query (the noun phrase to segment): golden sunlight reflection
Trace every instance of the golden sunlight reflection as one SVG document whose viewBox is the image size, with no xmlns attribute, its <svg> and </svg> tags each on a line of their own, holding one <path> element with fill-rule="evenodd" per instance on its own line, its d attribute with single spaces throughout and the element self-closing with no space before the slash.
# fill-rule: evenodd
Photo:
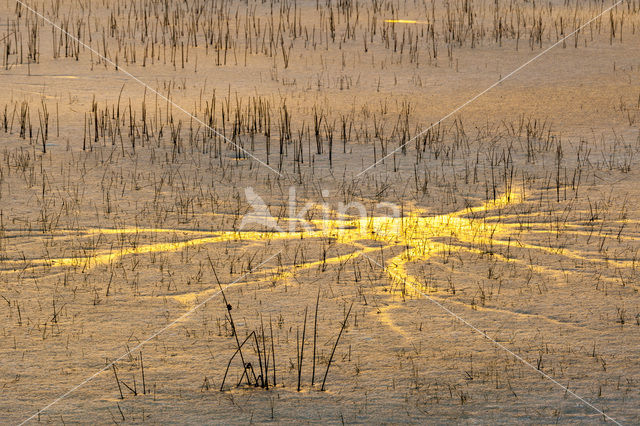
<svg viewBox="0 0 640 426">
<path fill-rule="evenodd" d="M 612 266 L 621 268 L 631 266 L 632 261 L 618 261 L 590 258 L 573 250 L 555 248 L 522 242 L 522 224 L 501 220 L 510 216 L 507 207 L 523 202 L 517 193 L 511 192 L 477 206 L 465 208 L 451 213 L 434 215 L 417 208 L 402 217 L 381 216 L 359 217 L 340 215 L 333 211 L 326 218 L 309 220 L 312 229 L 287 232 L 259 231 L 230 231 L 212 232 L 193 230 L 138 228 L 111 229 L 95 228 L 68 233 L 85 237 L 99 238 L 109 235 L 118 235 L 120 247 L 93 251 L 74 256 L 33 259 L 27 262 L 15 259 L 4 261 L 4 271 L 43 268 L 73 268 L 85 271 L 96 267 L 112 265 L 125 257 L 162 252 L 177 252 L 193 247 L 231 242 L 239 242 L 247 247 L 264 242 L 292 241 L 317 238 L 329 238 L 342 247 L 343 254 L 325 256 L 320 260 L 306 261 L 263 268 L 252 281 L 277 283 L 294 277 L 300 271 L 330 265 L 341 265 L 362 256 L 382 263 L 396 290 L 400 290 L 405 297 L 417 295 L 415 289 L 439 297 L 446 297 L 443 285 L 432 286 L 423 278 L 410 271 L 413 263 L 427 261 L 437 256 L 464 252 L 482 255 L 490 254 L 495 261 L 517 264 L 529 271 L 562 279 L 564 271 L 547 266 L 535 265 L 525 260 L 497 252 L 495 248 L 500 247 L 505 250 L 524 249 L 584 262 L 607 262 Z M 203 290 L 166 296 L 186 306 L 193 306 L 218 290 L 217 284 Z M 166 233 L 174 238 L 172 242 L 141 243 L 133 244 L 123 236 L 152 236 Z M 378 308 L 380 321 L 395 329 L 389 314 L 390 306 Z M 528 315 L 487 307 L 475 306 L 471 308 L 505 312 L 514 315 Z M 448 298 L 449 302 L 471 307 L 456 299 Z M 381 259 L 379 254 L 384 248 L 390 255 Z M 552 234 L 552 230 L 536 229 L 537 233 Z"/>
<path fill-rule="evenodd" d="M 473 207 L 447 214 L 429 216 L 423 211 L 417 210 L 402 217 L 376 216 L 347 219 L 315 219 L 309 220 L 315 229 L 291 232 L 237 231 L 210 232 L 169 229 L 139 228 L 92 228 L 82 232 L 86 236 L 93 236 L 103 234 L 142 234 L 169 233 L 189 235 L 194 234 L 209 234 L 199 238 L 187 239 L 183 241 L 144 244 L 118 249 L 101 250 L 92 255 L 32 260 L 30 266 L 44 266 L 55 267 L 68 266 L 87 270 L 98 266 L 112 263 L 125 256 L 147 254 L 157 252 L 176 252 L 186 248 L 229 241 L 240 241 L 248 243 L 272 240 L 295 240 L 303 238 L 331 237 L 340 243 L 351 244 L 359 248 L 361 254 L 369 250 L 355 242 L 364 239 L 370 239 L 393 245 L 407 246 L 405 251 L 394 259 L 394 265 L 404 259 L 408 260 L 421 258 L 425 259 L 436 252 L 461 248 L 432 240 L 437 237 L 448 237 L 470 243 L 488 243 L 494 240 L 496 232 L 503 229 L 496 223 L 487 223 L 482 220 L 464 217 L 478 212 L 502 208 L 517 200 L 516 194 L 506 194 L 501 197 L 477 207 Z M 334 217 L 339 215 L 333 212 Z"/>
<path fill-rule="evenodd" d="M 428 22 L 426 21 L 411 20 L 401 19 L 393 19 L 395 20 L 388 19 L 390 20 L 385 20 L 386 23 L 391 23 L 410 24 L 428 24 Z"/>
</svg>

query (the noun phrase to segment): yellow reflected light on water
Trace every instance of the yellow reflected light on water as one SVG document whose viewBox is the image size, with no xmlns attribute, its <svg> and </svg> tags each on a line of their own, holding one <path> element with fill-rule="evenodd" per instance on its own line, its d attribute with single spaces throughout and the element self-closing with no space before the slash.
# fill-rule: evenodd
<svg viewBox="0 0 640 426">
<path fill-rule="evenodd" d="M 397 19 L 393 20 L 389 19 L 384 21 L 386 23 L 391 23 L 410 24 L 427 24 L 429 23 L 425 21 L 411 20 L 401 19 Z"/>
<path fill-rule="evenodd" d="M 467 217 L 483 211 L 500 209 L 520 200 L 517 194 L 511 193 L 476 207 L 467 208 L 453 213 L 429 216 L 425 211 L 416 210 L 403 217 L 375 216 L 367 217 L 342 217 L 338 219 L 310 219 L 314 229 L 310 230 L 290 232 L 230 231 L 211 233 L 207 236 L 180 241 L 137 245 L 116 250 L 103 250 L 92 255 L 35 260 L 32 266 L 75 267 L 85 270 L 112 263 L 125 256 L 146 254 L 158 252 L 177 252 L 186 248 L 229 241 L 252 243 L 263 241 L 292 240 L 326 237 L 334 238 L 337 243 L 351 245 L 356 251 L 326 259 L 264 271 L 275 281 L 292 277 L 296 270 L 312 268 L 322 263 L 343 263 L 351 259 L 381 249 L 361 244 L 361 240 L 378 241 L 385 247 L 404 247 L 400 253 L 388 260 L 385 266 L 390 276 L 397 281 L 407 280 L 418 287 L 418 281 L 407 272 L 405 266 L 408 262 L 427 259 L 435 254 L 445 251 L 451 252 L 469 248 L 456 244 L 450 244 L 441 240 L 446 239 L 482 246 L 502 243 L 498 236 L 508 234 L 510 226 Z M 138 228 L 112 229 L 87 229 L 84 235 L 115 234 L 140 234 L 171 233 L 187 235 L 208 233 L 201 231 L 187 231 L 168 229 Z"/>
<path fill-rule="evenodd" d="M 318 256 L 319 260 L 290 264 L 268 265 L 251 278 L 252 282 L 280 282 L 293 278 L 301 271 L 316 268 L 324 271 L 327 265 L 342 265 L 361 256 L 384 268 L 393 285 L 405 295 L 430 293 L 437 297 L 448 297 L 442 293 L 444 286 L 431 288 L 432 283 L 410 271 L 413 262 L 421 262 L 462 252 L 491 256 L 494 260 L 520 266 L 534 273 L 541 273 L 563 281 L 566 271 L 547 265 L 533 264 L 525 259 L 499 253 L 495 249 L 501 246 L 509 253 L 510 248 L 531 250 L 578 261 L 582 264 L 588 262 L 602 263 L 619 268 L 636 268 L 633 260 L 616 260 L 588 256 L 587 252 L 571 249 L 561 249 L 522 242 L 522 225 L 505 220 L 515 214 L 506 208 L 524 202 L 518 193 L 511 192 L 476 206 L 445 214 L 434 215 L 420 209 L 414 209 L 402 217 L 380 216 L 358 217 L 329 211 L 326 218 L 308 220 L 311 229 L 288 232 L 260 231 L 226 231 L 212 232 L 193 230 L 141 228 L 92 228 L 81 231 L 65 231 L 61 233 L 83 237 L 99 237 L 103 235 L 139 235 L 147 237 L 157 234 L 170 234 L 175 241 L 144 244 L 136 244 L 119 237 L 120 248 L 94 251 L 75 256 L 17 261 L 4 261 L 4 272 L 22 271 L 39 267 L 50 268 L 67 267 L 86 271 L 99 266 L 109 266 L 125 257 L 162 252 L 171 253 L 205 245 L 217 245 L 224 242 L 238 242 L 250 246 L 260 242 L 297 241 L 308 239 L 328 238 L 347 249 L 344 254 Z M 178 294 L 164 295 L 186 306 L 193 306 L 219 290 L 216 284 L 204 289 Z M 499 311 L 521 316 L 536 316 L 532 314 L 508 312 L 495 307 L 470 305 L 460 300 L 446 298 L 449 302 L 489 311 Z M 391 306 L 379 306 L 379 320 L 392 328 L 396 327 L 390 317 Z M 294 219 L 280 218 L 285 223 Z M 537 232 L 553 233 L 538 228 Z M 384 249 L 383 257 L 377 255 Z"/>
</svg>

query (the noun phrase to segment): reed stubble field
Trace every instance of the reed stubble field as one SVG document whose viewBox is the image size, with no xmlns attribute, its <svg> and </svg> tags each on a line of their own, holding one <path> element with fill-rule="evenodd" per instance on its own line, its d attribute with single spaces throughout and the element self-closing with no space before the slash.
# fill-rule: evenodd
<svg viewBox="0 0 640 426">
<path fill-rule="evenodd" d="M 3 422 L 94 423 L 366 423 L 529 423 L 638 422 L 640 415 L 640 300 L 638 295 L 640 102 L 640 2 L 624 1 L 602 15 L 614 2 L 578 1 L 187 1 L 37 1 L 24 3 L 2 0 L 0 30 L 0 337 L 1 418 Z M 502 82 L 505 76 L 556 43 L 552 49 Z M 500 80 L 496 86 L 451 116 L 453 110 Z"/>
</svg>

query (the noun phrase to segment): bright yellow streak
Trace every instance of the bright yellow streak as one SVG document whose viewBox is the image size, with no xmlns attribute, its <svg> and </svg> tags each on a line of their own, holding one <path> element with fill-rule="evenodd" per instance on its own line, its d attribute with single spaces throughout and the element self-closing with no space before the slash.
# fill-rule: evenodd
<svg viewBox="0 0 640 426">
<path fill-rule="evenodd" d="M 310 221 L 314 229 L 306 231 L 282 232 L 237 231 L 215 232 L 168 229 L 142 228 L 107 229 L 93 228 L 82 231 L 84 235 L 116 234 L 150 234 L 199 235 L 203 237 L 183 241 L 146 244 L 112 250 L 104 250 L 90 256 L 32 260 L 31 266 L 70 267 L 81 267 L 85 270 L 101 265 L 108 265 L 125 256 L 146 254 L 158 252 L 177 252 L 190 247 L 233 241 L 255 243 L 263 241 L 296 240 L 307 238 L 334 238 L 336 243 L 353 246 L 357 251 L 297 265 L 285 265 L 263 270 L 257 281 L 271 280 L 275 282 L 292 278 L 299 271 L 334 264 L 343 264 L 357 257 L 381 250 L 381 247 L 372 247 L 362 244 L 360 240 L 373 240 L 383 243 L 384 248 L 403 247 L 401 252 L 385 260 L 385 267 L 390 279 L 407 293 L 414 293 L 413 288 L 428 292 L 437 291 L 420 281 L 407 270 L 407 264 L 417 260 L 426 260 L 439 254 L 466 251 L 480 254 L 487 253 L 481 248 L 496 246 L 508 246 L 536 250 L 584 261 L 603 261 L 619 267 L 624 267 L 633 262 L 591 259 L 569 251 L 565 253 L 553 248 L 520 242 L 514 235 L 520 224 L 499 223 L 500 214 L 484 215 L 478 213 L 502 209 L 522 201 L 517 193 L 508 193 L 495 200 L 447 214 L 431 215 L 419 209 L 414 210 L 402 218 L 385 216 L 367 217 L 357 217 L 332 213 L 337 219 L 315 219 Z M 218 290 L 214 287 L 202 291 L 167 296 L 185 305 L 192 305 Z M 561 274 L 560 271 L 532 265 L 517 259 L 512 259 L 493 253 L 495 258 L 505 262 L 514 262 L 539 273 Z M 379 319 L 391 328 L 401 332 L 391 319 L 391 306 L 380 308 Z M 497 309 L 472 306 L 476 309 L 494 310 L 519 315 L 525 315 Z M 452 303 L 459 303 L 471 306 L 453 299 L 447 299 Z M 19 262 L 8 262 L 17 266 Z M 411 23 L 418 21 L 401 21 Z"/>
<path fill-rule="evenodd" d="M 217 232 L 213 231 L 200 231 L 177 229 L 146 228 L 89 228 L 83 233 L 93 235 L 106 234 L 104 235 L 113 234 L 118 234 L 116 235 L 125 234 L 162 233 L 185 234 L 213 234 Z"/>
<path fill-rule="evenodd" d="M 147 244 L 115 250 L 104 250 L 94 255 L 62 258 L 42 259 L 32 262 L 33 266 L 46 265 L 53 267 L 81 267 L 85 270 L 101 265 L 107 265 L 125 256 L 147 254 L 157 252 L 176 252 L 186 248 L 229 241 L 255 242 L 273 240 L 291 240 L 305 238 L 332 237 L 339 243 L 354 244 L 360 247 L 361 254 L 374 250 L 355 243 L 362 239 L 369 239 L 406 246 L 407 250 L 392 259 L 390 268 L 399 274 L 401 270 L 400 265 L 417 258 L 427 259 L 431 253 L 446 250 L 459 250 L 459 247 L 431 240 L 437 237 L 450 237 L 465 242 L 486 243 L 493 242 L 493 234 L 499 230 L 497 223 L 489 225 L 477 219 L 471 219 L 461 216 L 486 210 L 502 208 L 518 198 L 513 194 L 509 194 L 480 206 L 452 213 L 433 216 L 420 216 L 424 213 L 418 210 L 402 218 L 380 216 L 374 217 L 356 217 L 351 220 L 339 219 L 316 219 L 311 221 L 316 230 L 289 232 L 228 231 L 218 233 L 210 237 L 197 238 L 184 241 Z M 103 229 L 93 228 L 85 231 L 87 235 L 106 234 L 164 233 L 199 234 L 203 231 L 187 231 L 166 229 L 144 228 Z M 348 254 L 335 259 L 331 262 L 342 262 L 354 254 Z M 310 262 L 303 267 L 317 266 L 318 262 Z M 285 273 L 281 278 L 288 277 L 290 273 Z"/>
<path fill-rule="evenodd" d="M 205 244 L 212 244 L 221 242 L 238 240 L 247 241 L 259 241 L 292 238 L 302 236 L 299 232 L 286 234 L 282 233 L 248 232 L 237 232 L 230 231 L 223 232 L 216 236 L 195 239 L 179 242 L 161 243 L 157 243 L 122 249 L 111 252 L 103 252 L 99 254 L 87 257 L 79 257 L 51 259 L 48 263 L 52 266 L 65 266 L 82 267 L 86 269 L 92 268 L 101 265 L 109 264 L 123 256 L 145 254 L 157 252 L 176 252 L 184 249 L 188 247 L 193 247 Z M 129 229 L 124 232 L 134 233 L 136 230 Z M 154 229 L 153 232 L 163 231 Z"/>
<path fill-rule="evenodd" d="M 397 20 L 386 20 L 383 22 L 388 23 L 392 23 L 411 24 L 428 24 L 428 22 L 424 21 L 423 21 L 399 19 Z"/>
<path fill-rule="evenodd" d="M 338 243 L 349 244 L 358 248 L 356 252 L 298 265 L 274 268 L 266 271 L 274 282 L 292 277 L 298 270 L 307 269 L 326 264 L 344 263 L 351 259 L 380 249 L 362 245 L 357 241 L 367 239 L 383 242 L 386 246 L 395 245 L 405 247 L 403 251 L 387 260 L 386 269 L 391 278 L 398 283 L 410 283 L 413 287 L 429 290 L 406 270 L 406 264 L 415 260 L 426 260 L 438 253 L 446 252 L 450 253 L 469 249 L 456 244 L 449 244 L 442 240 L 449 239 L 482 246 L 503 245 L 505 241 L 495 238 L 499 235 L 505 236 L 505 226 L 466 216 L 490 210 L 500 209 L 520 200 L 517 194 L 511 193 L 478 206 L 447 214 L 428 216 L 418 209 L 402 218 L 382 216 L 370 217 L 343 217 L 339 219 L 317 219 L 310 221 L 315 229 L 310 231 L 280 232 L 234 231 L 220 232 L 208 237 L 190 239 L 185 241 L 146 244 L 114 250 L 102 251 L 90 256 L 43 259 L 33 262 L 33 266 L 46 265 L 53 267 L 80 267 L 86 270 L 97 266 L 110 264 L 125 256 L 146 254 L 158 252 L 177 252 L 187 248 L 230 241 L 255 242 L 273 240 L 297 240 L 303 238 L 332 237 Z M 87 235 L 150 233 L 199 234 L 206 232 L 148 228 L 103 229 L 93 228 L 85 231 Z M 199 294 L 171 296 L 182 303 L 191 304 Z"/>
</svg>

